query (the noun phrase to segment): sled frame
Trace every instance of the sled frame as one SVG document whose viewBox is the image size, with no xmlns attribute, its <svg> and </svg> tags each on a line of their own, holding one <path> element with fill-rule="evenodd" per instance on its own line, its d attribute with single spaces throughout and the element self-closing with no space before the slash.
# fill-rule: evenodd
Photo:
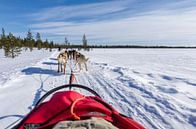
<svg viewBox="0 0 196 129">
<path fill-rule="evenodd" d="M 66 88 L 69 88 L 68 92 L 70 89 L 71 91 L 71 88 L 80 88 L 90 92 L 91 93 L 95 96 L 99 97 L 100 98 L 101 98 L 100 95 L 93 90 L 88 87 L 82 85 L 74 84 L 66 84 L 68 85 L 63 85 L 55 88 L 49 91 L 39 99 L 37 103 L 36 102 L 35 107 L 37 107 L 50 95 L 54 93 L 59 90 Z"/>
</svg>

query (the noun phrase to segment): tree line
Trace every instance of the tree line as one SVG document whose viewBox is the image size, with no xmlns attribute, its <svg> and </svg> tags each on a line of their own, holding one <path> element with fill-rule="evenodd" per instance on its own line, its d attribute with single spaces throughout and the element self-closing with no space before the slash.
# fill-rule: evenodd
<svg viewBox="0 0 196 129">
<path fill-rule="evenodd" d="M 41 49 L 45 49 L 51 51 L 52 51 L 53 48 L 57 48 L 60 50 L 63 48 L 69 48 L 82 49 L 89 50 L 87 43 L 86 35 L 84 33 L 82 40 L 83 44 L 81 45 L 73 45 L 68 41 L 66 37 L 65 38 L 65 43 L 63 44 L 53 43 L 55 42 L 51 41 L 50 42 L 46 39 L 45 41 L 42 40 L 41 35 L 38 31 L 36 34 L 34 39 L 34 37 L 31 31 L 29 29 L 28 31 L 25 38 L 17 37 L 15 36 L 10 32 L 6 35 L 4 28 L 2 28 L 2 32 L 0 36 L 0 49 L 4 49 L 4 53 L 5 57 L 9 57 L 13 58 L 17 56 L 21 53 L 22 49 L 33 51 L 35 48 L 39 50 Z"/>
<path fill-rule="evenodd" d="M 52 51 L 52 48 L 59 46 L 56 43 L 55 45 L 53 41 L 50 41 L 50 42 L 46 39 L 44 42 L 41 38 L 41 37 L 40 33 L 36 33 L 36 35 L 34 39 L 32 33 L 29 29 L 25 38 L 17 37 L 15 36 L 10 32 L 6 35 L 4 28 L 2 28 L 2 33 L 0 37 L 0 49 L 4 49 L 4 55 L 7 57 L 11 57 L 13 58 L 19 55 L 22 50 L 23 49 L 28 50 L 28 48 L 31 52 L 34 48 L 37 48 L 39 50 L 43 48 L 47 49 L 48 50 Z"/>
<path fill-rule="evenodd" d="M 29 29 L 28 31 L 25 38 L 18 37 L 14 36 L 11 32 L 6 35 L 4 28 L 2 28 L 2 32 L 0 36 L 0 49 L 4 49 L 4 54 L 6 57 L 10 57 L 13 58 L 17 56 L 21 53 L 22 49 L 33 51 L 33 49 L 37 48 L 38 50 L 42 49 L 46 49 L 47 50 L 52 51 L 53 48 L 58 48 L 58 50 L 61 50 L 61 48 L 70 48 L 79 49 L 77 50 L 83 49 L 89 51 L 90 49 L 97 48 L 196 48 L 196 47 L 192 47 L 176 46 L 175 47 L 169 46 L 148 46 L 130 45 L 91 45 L 87 44 L 87 39 L 85 34 L 83 35 L 82 40 L 82 44 L 80 45 L 74 45 L 69 42 L 65 36 L 65 39 L 64 44 L 59 44 L 55 43 L 52 41 L 49 42 L 47 39 L 44 41 L 42 40 L 41 35 L 38 31 L 36 34 L 34 39 L 34 37 L 31 31 Z"/>
<path fill-rule="evenodd" d="M 137 49 L 142 48 L 161 48 L 159 49 L 166 48 L 164 49 L 171 48 L 177 48 L 181 49 L 182 48 L 196 48 L 196 46 L 158 46 L 160 45 L 154 46 L 146 46 L 142 45 L 144 46 L 140 45 L 89 45 L 86 47 L 91 49 L 94 48 L 139 48 Z"/>
</svg>

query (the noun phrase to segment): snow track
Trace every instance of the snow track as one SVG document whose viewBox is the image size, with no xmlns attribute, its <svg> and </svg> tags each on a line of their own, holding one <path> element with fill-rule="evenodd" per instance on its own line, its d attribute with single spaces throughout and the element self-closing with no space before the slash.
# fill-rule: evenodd
<svg viewBox="0 0 196 129">
<path fill-rule="evenodd" d="M 179 111 L 179 105 L 175 106 L 172 102 L 169 102 L 168 97 L 165 97 L 152 92 L 154 91 L 143 84 L 138 84 L 136 80 L 128 76 L 127 77 L 123 75 L 124 71 L 120 68 L 111 69 L 107 72 L 103 70 L 104 65 L 98 65 L 97 67 L 95 64 L 93 69 L 91 65 L 91 71 L 87 73 L 80 74 L 77 78 L 81 79 L 82 84 L 90 87 L 99 93 L 103 99 L 104 99 L 116 108 L 122 113 L 127 115 L 144 124 L 149 128 L 158 129 L 174 129 L 177 127 L 189 128 L 182 126 L 187 124 L 187 121 L 183 121 L 185 117 L 189 117 Z M 119 74 L 119 76 L 117 76 L 113 79 L 107 77 L 104 73 L 108 74 L 110 70 L 110 75 Z M 173 123 L 173 121 L 177 122 L 179 123 Z"/>
<path fill-rule="evenodd" d="M 196 79 L 191 76 L 189 78 L 185 78 L 184 74 L 176 77 L 175 69 L 169 70 L 172 65 L 164 65 L 168 67 L 166 72 L 160 70 L 158 66 L 149 72 L 145 69 L 149 66 L 145 66 L 143 70 L 139 69 L 132 64 L 132 67 L 128 67 L 119 65 L 112 65 L 113 63 L 107 61 L 103 62 L 103 56 L 95 51 L 94 55 L 90 57 L 89 53 L 85 53 L 93 60 L 88 65 L 89 71 L 85 72 L 86 71 L 79 72 L 75 66 L 73 61 L 69 61 L 66 71 L 67 74 L 57 73 L 57 62 L 56 58 L 59 52 L 55 51 L 46 56 L 42 55 L 42 58 L 34 58 L 34 64 L 28 62 L 25 64 L 17 66 L 17 74 L 12 75 L 15 79 L 5 80 L 1 81 L 2 85 L 0 88 L 0 100 L 2 103 L 0 107 L 0 128 L 9 128 L 9 125 L 22 118 L 34 107 L 36 103 L 41 97 L 44 94 L 51 89 L 64 84 L 69 84 L 70 66 L 75 72 L 76 79 L 75 83 L 87 86 L 94 90 L 106 101 L 114 107 L 120 112 L 143 124 L 147 129 L 174 129 L 178 128 L 183 129 L 194 129 L 196 126 L 196 98 L 192 90 L 195 90 L 195 83 Z M 178 65 L 179 71 L 186 69 L 189 74 L 191 72 L 189 68 L 184 66 L 182 67 Z M 80 92 L 90 96 L 90 94 L 85 91 L 76 89 Z M 137 60 L 133 56 L 134 64 Z M 14 73 L 16 69 L 8 71 Z M 112 60 L 113 52 L 111 59 L 114 63 L 116 58 Z M 92 59 L 94 58 L 98 59 L 98 61 Z M 2 71 L 1 75 L 5 75 Z"/>
</svg>

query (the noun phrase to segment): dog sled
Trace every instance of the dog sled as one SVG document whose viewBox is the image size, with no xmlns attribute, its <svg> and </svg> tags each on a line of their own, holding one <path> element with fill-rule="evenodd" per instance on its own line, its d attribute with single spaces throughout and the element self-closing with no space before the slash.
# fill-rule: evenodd
<svg viewBox="0 0 196 129">
<path fill-rule="evenodd" d="M 59 129 L 67 129 L 66 127 L 71 124 L 70 122 L 77 121 L 83 121 L 88 120 L 87 124 L 91 119 L 90 125 L 86 124 L 80 124 L 81 128 L 76 129 L 82 129 L 83 126 L 97 125 L 97 126 L 102 124 L 109 123 L 103 126 L 118 128 L 123 129 L 144 129 L 144 127 L 137 122 L 126 116 L 121 114 L 110 105 L 103 100 L 95 91 L 85 86 L 80 85 L 76 84 L 70 84 L 68 85 L 64 85 L 53 89 L 46 93 L 37 103 L 34 109 L 16 126 L 12 129 L 57 129 L 58 124 L 60 123 Z M 83 95 L 78 92 L 73 90 L 75 88 L 79 88 L 90 92 L 93 96 L 87 96 Z M 69 121 L 69 123 L 63 128 L 62 122 Z M 47 99 L 51 94 L 52 96 L 48 101 Z M 68 91 L 64 89 L 69 88 Z M 73 123 L 72 127 L 75 124 Z M 94 123 L 92 122 L 94 119 Z M 94 118 L 99 118 L 97 119 Z"/>
<path fill-rule="evenodd" d="M 100 95 L 93 90 L 88 87 L 81 85 L 77 84 L 73 84 L 75 77 L 72 69 L 69 80 L 69 84 L 60 86 L 53 89 L 49 91 L 39 99 L 32 111 L 25 117 L 14 127 L 11 129 L 118 129 L 116 128 L 123 129 L 146 129 L 142 125 L 130 118 L 126 116 L 121 114 L 114 108 L 102 99 Z M 84 90 L 86 94 L 89 91 L 89 96 L 78 92 L 77 88 Z"/>
</svg>

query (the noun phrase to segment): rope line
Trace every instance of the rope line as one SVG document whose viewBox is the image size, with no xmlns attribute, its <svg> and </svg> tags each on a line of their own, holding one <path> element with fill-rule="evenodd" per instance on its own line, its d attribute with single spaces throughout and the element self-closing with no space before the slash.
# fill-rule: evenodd
<svg viewBox="0 0 196 129">
<path fill-rule="evenodd" d="M 73 70 L 72 66 L 76 67 L 76 65 L 73 65 L 73 61 L 75 60 L 69 60 L 69 64 L 68 65 L 71 71 L 70 77 L 69 84 L 73 84 L 74 80 L 76 84 L 78 84 L 78 80 L 75 75 L 73 71 Z M 81 89 L 78 90 L 81 92 Z M 70 89 L 71 91 L 71 86 Z"/>
</svg>

